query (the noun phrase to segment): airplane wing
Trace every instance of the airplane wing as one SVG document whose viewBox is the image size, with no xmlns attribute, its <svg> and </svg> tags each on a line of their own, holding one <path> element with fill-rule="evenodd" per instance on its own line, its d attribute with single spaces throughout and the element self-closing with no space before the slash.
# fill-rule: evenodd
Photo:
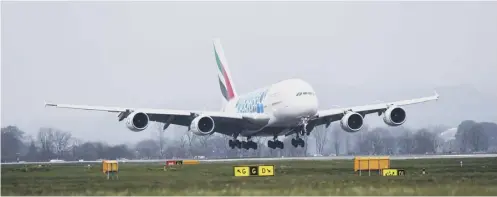
<svg viewBox="0 0 497 197">
<path fill-rule="evenodd" d="M 318 115 L 313 119 L 311 119 L 309 123 L 311 123 L 317 126 L 325 123 L 327 128 L 331 122 L 339 120 L 344 116 L 345 112 L 350 111 L 356 112 L 364 116 L 368 114 L 374 113 L 378 113 L 380 115 L 391 106 L 398 106 L 398 107 L 415 104 L 431 101 L 439 99 L 439 95 L 435 91 L 433 96 L 419 98 L 392 102 L 375 104 L 359 106 L 340 108 L 331 109 L 327 110 L 322 110 L 318 111 Z"/>
<path fill-rule="evenodd" d="M 217 123 L 228 123 L 237 124 L 250 123 L 255 120 L 262 120 L 266 118 L 263 114 L 243 113 L 232 113 L 216 111 L 197 111 L 183 110 L 161 109 L 133 108 L 114 107 L 102 106 L 75 105 L 69 104 L 65 104 L 45 103 L 46 107 L 66 108 L 73 109 L 110 112 L 117 113 L 120 122 L 133 112 L 141 112 L 147 114 L 149 117 L 150 121 L 165 123 L 164 128 L 165 129 L 171 124 L 179 125 L 184 126 L 189 126 L 194 118 L 198 115 L 204 115 L 209 116 L 214 119 Z"/>
</svg>

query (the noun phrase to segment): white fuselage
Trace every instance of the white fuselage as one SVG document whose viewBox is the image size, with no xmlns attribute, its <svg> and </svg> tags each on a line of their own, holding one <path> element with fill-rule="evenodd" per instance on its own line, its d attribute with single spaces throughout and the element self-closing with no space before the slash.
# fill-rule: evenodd
<svg viewBox="0 0 497 197">
<path fill-rule="evenodd" d="M 266 126 L 291 128 L 298 125 L 303 117 L 310 117 L 316 115 L 318 108 L 318 100 L 312 86 L 306 82 L 300 79 L 288 79 L 254 91 L 234 98 L 227 103 L 223 110 L 224 112 L 247 113 L 264 113 L 270 117 L 269 123 Z"/>
</svg>

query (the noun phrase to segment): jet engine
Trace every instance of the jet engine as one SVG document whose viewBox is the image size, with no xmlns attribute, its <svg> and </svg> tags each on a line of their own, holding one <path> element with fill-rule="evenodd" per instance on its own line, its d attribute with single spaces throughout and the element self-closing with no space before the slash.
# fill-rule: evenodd
<svg viewBox="0 0 497 197">
<path fill-rule="evenodd" d="M 210 135 L 214 133 L 214 129 L 215 125 L 214 121 L 211 117 L 202 115 L 197 117 L 191 122 L 190 129 L 194 134 L 201 136 Z"/>
<path fill-rule="evenodd" d="M 363 116 L 358 113 L 354 112 L 347 112 L 343 117 L 340 122 L 340 127 L 341 125 L 342 129 L 348 132 L 356 132 L 360 130 L 362 128 L 363 124 Z"/>
<path fill-rule="evenodd" d="M 149 118 L 147 114 L 142 112 L 133 112 L 127 117 L 126 122 L 126 126 L 132 131 L 137 132 L 145 130 L 148 126 L 149 122 Z"/>
<path fill-rule="evenodd" d="M 390 126 L 398 126 L 403 124 L 406 120 L 406 113 L 404 109 L 400 107 L 394 106 L 390 107 L 384 112 L 384 116 L 383 119 L 385 123 L 386 124 Z"/>
</svg>

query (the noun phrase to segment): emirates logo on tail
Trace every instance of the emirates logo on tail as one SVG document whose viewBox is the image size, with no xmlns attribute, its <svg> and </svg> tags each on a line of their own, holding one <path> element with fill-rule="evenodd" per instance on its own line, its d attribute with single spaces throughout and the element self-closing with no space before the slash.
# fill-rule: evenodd
<svg viewBox="0 0 497 197">
<path fill-rule="evenodd" d="M 224 57 L 224 54 L 220 44 L 219 40 L 215 39 L 214 42 L 214 49 L 216 61 L 218 68 L 218 79 L 222 95 L 228 101 L 232 99 L 236 96 L 236 93 L 232 84 L 228 66 Z"/>
</svg>

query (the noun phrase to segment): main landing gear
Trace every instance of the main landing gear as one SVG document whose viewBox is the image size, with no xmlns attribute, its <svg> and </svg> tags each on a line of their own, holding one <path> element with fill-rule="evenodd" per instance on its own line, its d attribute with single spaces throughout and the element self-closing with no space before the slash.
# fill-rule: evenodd
<svg viewBox="0 0 497 197">
<path fill-rule="evenodd" d="M 281 141 L 277 140 L 277 136 L 276 136 L 272 139 L 274 140 L 269 140 L 268 143 L 268 147 L 272 149 L 274 149 L 278 148 L 283 149 L 284 147 L 284 143 Z"/>
<path fill-rule="evenodd" d="M 239 136 L 235 136 L 233 140 L 229 140 L 229 147 L 232 149 L 236 148 L 240 149 L 243 148 L 247 150 L 250 149 L 254 149 L 255 151 L 258 147 L 257 143 L 253 142 L 251 139 L 251 137 L 247 137 L 247 141 L 240 141 L 236 139 Z"/>
<path fill-rule="evenodd" d="M 292 147 L 293 145 L 296 149 L 298 146 L 303 147 L 305 146 L 305 141 L 301 138 L 293 138 L 291 141 Z"/>
<path fill-rule="evenodd" d="M 302 127 L 301 131 L 300 132 L 296 132 L 296 138 L 293 138 L 291 141 L 292 147 L 293 145 L 296 149 L 298 146 L 303 147 L 305 146 L 305 142 L 301 137 L 300 139 L 300 135 L 305 135 L 303 134 L 308 132 L 306 131 L 305 127 L 306 126 Z"/>
</svg>

